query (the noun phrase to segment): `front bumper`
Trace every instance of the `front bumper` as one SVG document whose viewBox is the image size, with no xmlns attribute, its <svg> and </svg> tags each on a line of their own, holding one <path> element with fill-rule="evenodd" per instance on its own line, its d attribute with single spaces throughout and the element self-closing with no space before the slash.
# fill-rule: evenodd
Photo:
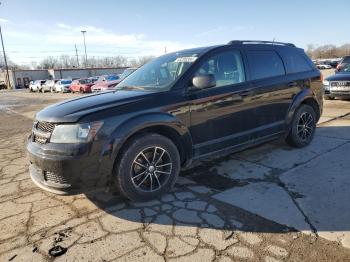
<svg viewBox="0 0 350 262">
<path fill-rule="evenodd" d="M 325 90 L 324 95 L 324 96 L 329 97 L 339 97 L 350 98 L 350 91 L 339 91 Z"/>
<path fill-rule="evenodd" d="M 34 142 L 33 143 L 29 137 L 27 145 L 27 151 L 30 164 L 29 169 L 30 176 L 36 185 L 43 189 L 56 194 L 72 194 L 83 193 L 106 185 L 106 176 L 101 173 L 98 155 L 92 153 L 91 144 L 38 144 Z"/>
</svg>

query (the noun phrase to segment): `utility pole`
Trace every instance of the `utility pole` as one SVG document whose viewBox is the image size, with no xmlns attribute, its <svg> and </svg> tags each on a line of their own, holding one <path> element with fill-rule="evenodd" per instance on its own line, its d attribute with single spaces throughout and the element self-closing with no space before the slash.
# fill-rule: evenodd
<svg viewBox="0 0 350 262">
<path fill-rule="evenodd" d="M 84 42 L 85 54 L 85 67 L 87 67 L 87 56 L 86 45 L 85 36 L 86 30 L 81 30 L 81 31 L 83 35 Z"/>
<path fill-rule="evenodd" d="M 79 59 L 76 43 L 75 45 L 75 49 L 76 55 L 77 63 L 78 69 L 80 67 L 79 64 Z"/>
<path fill-rule="evenodd" d="M 9 73 L 7 61 L 4 45 L 2 33 L 1 26 L 0 24 L 0 32 L 2 47 L 4 60 L 5 64 L 6 74 L 7 88 L 10 89 L 11 87 L 10 79 L 9 77 Z"/>
<path fill-rule="evenodd" d="M 11 85 L 9 75 L 7 60 L 4 46 L 3 38 L 2 34 L 1 25 L 0 26 L 0 32 L 2 47 L 4 59 L 5 64 L 6 74 L 7 88 L 10 89 L 11 87 Z M 2 4 L 0 1 L 0 5 Z"/>
</svg>

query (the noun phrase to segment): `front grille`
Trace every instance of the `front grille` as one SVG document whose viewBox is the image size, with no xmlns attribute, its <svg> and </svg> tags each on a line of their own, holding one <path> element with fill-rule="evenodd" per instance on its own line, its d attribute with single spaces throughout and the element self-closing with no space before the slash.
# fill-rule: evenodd
<svg viewBox="0 0 350 262">
<path fill-rule="evenodd" d="M 332 87 L 350 87 L 350 81 L 339 81 L 335 82 L 332 82 L 330 83 Z"/>
<path fill-rule="evenodd" d="M 34 122 L 33 129 L 32 137 L 32 141 L 39 144 L 44 144 L 48 143 L 52 133 L 55 127 L 55 124 L 47 122 Z"/>
<path fill-rule="evenodd" d="M 63 176 L 58 175 L 55 173 L 47 171 L 42 172 L 44 173 L 44 179 L 46 182 L 58 184 L 68 184 L 67 178 L 66 180 Z"/>
<path fill-rule="evenodd" d="M 37 129 L 41 131 L 51 133 L 53 130 L 55 126 L 55 124 L 47 122 L 38 122 L 36 126 Z"/>
</svg>

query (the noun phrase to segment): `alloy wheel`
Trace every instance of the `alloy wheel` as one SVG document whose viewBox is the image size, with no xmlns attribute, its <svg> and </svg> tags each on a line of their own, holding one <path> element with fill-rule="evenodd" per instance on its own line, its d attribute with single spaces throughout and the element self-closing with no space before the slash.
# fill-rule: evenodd
<svg viewBox="0 0 350 262">
<path fill-rule="evenodd" d="M 172 172 L 172 162 L 169 154 L 164 148 L 157 146 L 153 146 L 144 149 L 137 155 L 132 164 L 131 175 L 131 179 L 133 184 L 136 189 L 145 192 L 153 192 L 160 189 L 168 180 Z"/>
<path fill-rule="evenodd" d="M 303 112 L 300 116 L 297 126 L 297 134 L 300 140 L 301 139 L 303 141 L 307 141 L 312 137 L 314 130 L 314 119 L 312 115 L 308 112 Z"/>
</svg>

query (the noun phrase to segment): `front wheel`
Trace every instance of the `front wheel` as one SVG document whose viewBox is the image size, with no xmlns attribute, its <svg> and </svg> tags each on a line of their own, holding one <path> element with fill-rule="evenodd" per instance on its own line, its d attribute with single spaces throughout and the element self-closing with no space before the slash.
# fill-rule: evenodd
<svg viewBox="0 0 350 262">
<path fill-rule="evenodd" d="M 289 133 L 285 141 L 290 145 L 294 147 L 304 147 L 311 143 L 313 139 L 316 128 L 316 114 L 314 110 L 311 106 L 304 104 L 299 107 L 296 111 L 294 115 Z"/>
<path fill-rule="evenodd" d="M 127 198 L 134 201 L 145 201 L 155 198 L 168 191 L 172 188 L 176 181 L 180 171 L 180 156 L 177 148 L 171 140 L 161 135 L 150 133 L 152 134 L 144 134 L 136 137 L 126 145 L 119 160 L 115 165 L 114 172 L 117 187 L 121 194 Z"/>
</svg>

